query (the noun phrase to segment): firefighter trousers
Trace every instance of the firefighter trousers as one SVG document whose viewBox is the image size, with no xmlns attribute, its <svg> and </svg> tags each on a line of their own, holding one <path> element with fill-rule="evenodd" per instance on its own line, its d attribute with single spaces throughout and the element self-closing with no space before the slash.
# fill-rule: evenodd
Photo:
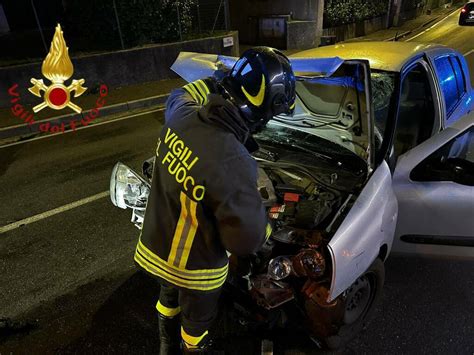
<svg viewBox="0 0 474 355">
<path fill-rule="evenodd" d="M 178 289 L 162 282 L 160 291 L 159 300 L 156 305 L 156 308 L 161 315 L 167 318 L 181 317 L 181 337 L 185 344 L 190 349 L 200 348 L 207 341 L 210 328 L 217 316 L 218 310 L 218 303 L 221 291 L 221 288 L 212 292 L 201 292 L 189 291 L 185 289 Z"/>
</svg>

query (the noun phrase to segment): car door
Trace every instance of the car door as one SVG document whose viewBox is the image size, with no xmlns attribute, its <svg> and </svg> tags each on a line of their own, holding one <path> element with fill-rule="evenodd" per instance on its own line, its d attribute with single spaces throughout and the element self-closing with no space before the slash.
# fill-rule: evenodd
<svg viewBox="0 0 474 355">
<path fill-rule="evenodd" d="M 469 79 L 469 72 L 467 63 L 465 58 L 460 54 L 451 50 L 442 48 L 431 54 L 430 60 L 435 71 L 435 76 L 437 79 L 443 108 L 444 118 L 443 127 L 449 126 L 454 122 L 468 113 L 474 108 L 472 97 L 472 90 Z"/>
<path fill-rule="evenodd" d="M 392 252 L 401 253 L 469 257 L 474 257 L 474 113 L 466 115 L 449 127 L 445 129 L 411 150 L 400 156 L 393 177 L 393 187 L 399 203 L 399 214 Z"/>
</svg>

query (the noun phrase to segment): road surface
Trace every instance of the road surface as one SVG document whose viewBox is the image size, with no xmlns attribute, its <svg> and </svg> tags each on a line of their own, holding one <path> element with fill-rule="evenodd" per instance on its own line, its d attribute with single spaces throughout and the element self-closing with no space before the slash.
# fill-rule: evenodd
<svg viewBox="0 0 474 355">
<path fill-rule="evenodd" d="M 424 30 L 407 37 L 402 40 L 425 43 L 435 43 L 442 44 L 455 49 L 465 56 L 471 75 L 471 84 L 474 88 L 474 76 L 471 74 L 474 73 L 474 26 L 458 26 L 459 15 L 459 11 L 454 11 L 445 18 Z"/>
</svg>

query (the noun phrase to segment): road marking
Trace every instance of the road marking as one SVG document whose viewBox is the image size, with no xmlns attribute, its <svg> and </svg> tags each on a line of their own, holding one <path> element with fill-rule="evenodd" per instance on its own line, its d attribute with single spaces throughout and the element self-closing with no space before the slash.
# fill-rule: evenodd
<svg viewBox="0 0 474 355">
<path fill-rule="evenodd" d="M 61 135 L 77 131 L 84 129 L 91 128 L 111 123 L 114 123 L 123 120 L 151 113 L 164 111 L 166 109 L 163 107 L 158 109 L 142 112 L 127 116 L 109 120 L 90 125 L 76 128 L 76 130 L 68 130 L 64 132 L 60 132 L 46 135 L 20 141 L 0 146 L 0 149 L 12 146 L 31 142 L 32 141 L 53 137 L 54 136 Z"/>
<path fill-rule="evenodd" d="M 458 12 L 462 7 L 457 8 L 459 9 L 453 10 L 453 12 L 436 23 L 425 30 L 406 40 L 405 41 L 407 42 L 413 40 L 413 39 L 418 37 L 435 27 L 453 15 L 458 13 Z"/>
<path fill-rule="evenodd" d="M 10 224 L 0 227 L 0 234 L 16 229 L 22 226 L 27 225 L 58 214 L 75 208 L 89 203 L 103 198 L 109 196 L 109 191 L 105 191 L 95 195 L 76 201 L 54 209 L 32 216 Z"/>
<path fill-rule="evenodd" d="M 465 57 L 473 53 L 474 53 L 474 49 L 472 49 L 467 52 L 462 55 L 465 56 Z"/>
</svg>

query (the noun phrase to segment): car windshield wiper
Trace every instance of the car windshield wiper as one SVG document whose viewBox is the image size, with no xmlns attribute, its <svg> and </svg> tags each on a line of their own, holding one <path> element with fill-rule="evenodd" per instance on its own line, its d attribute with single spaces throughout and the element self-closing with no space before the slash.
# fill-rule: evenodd
<svg viewBox="0 0 474 355">
<path fill-rule="evenodd" d="M 315 151 L 300 145 L 296 143 L 292 140 L 288 138 L 284 139 L 267 139 L 260 137 L 260 140 L 267 142 L 271 144 L 274 143 L 279 144 L 285 146 L 293 147 L 294 148 L 330 162 L 332 163 L 336 163 L 337 166 L 341 167 L 342 163 L 338 160 L 328 155 L 321 153 Z M 276 161 L 280 159 L 278 153 L 272 152 L 265 149 L 260 146 L 259 150 L 253 153 L 253 156 L 263 159 L 271 161 Z"/>
<path fill-rule="evenodd" d="M 313 129 L 322 127 L 327 126 L 335 125 L 340 123 L 339 121 L 335 122 L 328 122 L 320 124 L 314 124 L 305 119 L 291 120 L 287 120 L 273 117 L 272 120 L 282 123 L 283 123 L 290 126 L 304 128 L 313 128 Z"/>
<path fill-rule="evenodd" d="M 260 146 L 259 149 L 252 154 L 254 157 L 262 159 L 273 162 L 275 162 L 279 160 L 279 156 L 278 153 L 272 152 Z"/>
</svg>

